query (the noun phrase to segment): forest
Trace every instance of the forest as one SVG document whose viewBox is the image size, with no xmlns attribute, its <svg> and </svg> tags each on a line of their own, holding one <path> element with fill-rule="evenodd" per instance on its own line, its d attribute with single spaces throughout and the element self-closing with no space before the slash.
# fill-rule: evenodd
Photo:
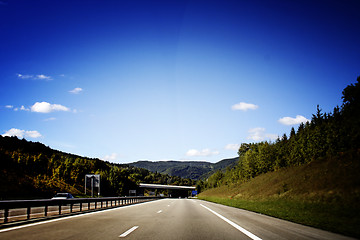
<svg viewBox="0 0 360 240">
<path fill-rule="evenodd" d="M 336 106 L 332 113 L 323 113 L 321 108 L 317 105 L 317 111 L 312 116 L 311 122 L 301 123 L 296 131 L 293 127 L 288 137 L 286 134 L 274 142 L 265 141 L 257 143 L 242 143 L 238 151 L 239 161 L 237 165 L 232 168 L 228 168 L 226 172 L 218 171 L 212 175 L 205 181 L 198 181 L 197 185 L 198 191 L 217 187 L 228 184 L 245 182 L 264 173 L 275 171 L 288 167 L 301 165 L 309 163 L 317 159 L 342 155 L 347 154 L 354 156 L 359 155 L 360 147 L 360 77 L 358 77 L 356 83 L 348 85 L 342 92 L 342 107 Z M 360 161 L 355 157 L 354 161 Z"/>
<path fill-rule="evenodd" d="M 33 142 L 15 137 L 7 137 L 0 136 L 0 200 L 9 199 L 36 198 L 47 198 L 52 197 L 55 192 L 69 192 L 75 195 L 82 196 L 84 193 L 84 179 L 86 174 L 100 174 L 101 182 L 101 196 L 125 196 L 129 194 L 129 190 L 134 189 L 138 183 L 147 183 L 190 186 L 195 185 L 195 181 L 175 176 L 170 176 L 166 174 L 154 173 L 144 169 L 126 165 L 110 163 L 99 159 L 88 158 L 66 153 L 52 149 L 39 142 Z"/>
</svg>

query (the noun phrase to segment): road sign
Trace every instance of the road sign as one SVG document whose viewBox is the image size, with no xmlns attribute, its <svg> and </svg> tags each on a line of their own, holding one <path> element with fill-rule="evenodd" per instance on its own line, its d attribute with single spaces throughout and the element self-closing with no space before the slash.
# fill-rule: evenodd
<svg viewBox="0 0 360 240">
<path fill-rule="evenodd" d="M 85 193 L 86 195 L 86 190 L 87 186 L 90 186 L 91 188 L 91 195 L 93 198 L 93 189 L 94 187 L 98 189 L 98 195 L 100 195 L 100 175 L 98 174 L 86 174 L 85 177 Z"/>
<path fill-rule="evenodd" d="M 100 183 L 100 175 L 98 174 L 86 174 L 85 179 L 86 177 L 86 183 L 88 186 L 99 187 Z"/>
</svg>

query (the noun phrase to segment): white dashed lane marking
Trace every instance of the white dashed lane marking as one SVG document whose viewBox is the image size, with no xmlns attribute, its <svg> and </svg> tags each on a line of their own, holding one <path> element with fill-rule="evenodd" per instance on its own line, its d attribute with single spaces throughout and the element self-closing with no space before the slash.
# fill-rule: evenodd
<svg viewBox="0 0 360 240">
<path fill-rule="evenodd" d="M 131 228 L 119 236 L 121 238 L 125 237 L 134 231 L 139 227 L 137 226 L 135 226 Z"/>
</svg>

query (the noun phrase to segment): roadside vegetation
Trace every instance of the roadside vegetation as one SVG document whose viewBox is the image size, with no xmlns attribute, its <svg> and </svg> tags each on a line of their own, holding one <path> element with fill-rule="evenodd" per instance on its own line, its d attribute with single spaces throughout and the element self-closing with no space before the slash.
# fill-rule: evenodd
<svg viewBox="0 0 360 240">
<path fill-rule="evenodd" d="M 166 174 L 154 173 L 147 170 L 126 165 L 111 163 L 97 159 L 82 157 L 54 150 L 38 142 L 31 142 L 24 139 L 21 140 L 16 137 L 6 137 L 0 136 L 0 200 L 11 199 L 46 198 L 52 197 L 55 192 L 69 192 L 76 196 L 84 196 L 84 179 L 86 174 L 100 174 L 101 182 L 101 196 L 124 196 L 129 195 L 129 190 L 136 189 L 137 183 L 148 183 L 191 186 L 195 185 L 195 181 L 190 179 L 185 179 L 175 176 L 170 176 Z"/>
<path fill-rule="evenodd" d="M 247 143 L 241 144 L 238 152 L 239 156 L 239 164 L 225 172 L 218 171 L 206 180 L 197 182 L 198 190 L 202 192 L 199 197 L 203 199 L 246 209 L 316 227 L 360 238 L 360 209 L 359 205 L 360 195 L 360 178 L 359 174 L 360 166 L 360 76 L 356 83 L 348 86 L 343 90 L 343 103 L 341 107 L 335 107 L 333 113 L 322 113 L 319 106 L 311 121 L 298 127 L 297 131 L 293 128 L 289 136 L 285 134 L 274 142 Z"/>
</svg>

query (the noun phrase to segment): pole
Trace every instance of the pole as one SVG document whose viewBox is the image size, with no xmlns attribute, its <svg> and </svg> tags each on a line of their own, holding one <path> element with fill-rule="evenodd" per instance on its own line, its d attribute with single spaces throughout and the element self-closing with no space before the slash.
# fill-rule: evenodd
<svg viewBox="0 0 360 240">
<path fill-rule="evenodd" d="M 87 178 L 86 180 L 87 176 L 85 174 L 85 196 L 86 194 L 86 182 Z"/>
<path fill-rule="evenodd" d="M 92 177 L 91 180 L 91 197 L 93 197 L 93 183 L 94 177 Z"/>
</svg>

